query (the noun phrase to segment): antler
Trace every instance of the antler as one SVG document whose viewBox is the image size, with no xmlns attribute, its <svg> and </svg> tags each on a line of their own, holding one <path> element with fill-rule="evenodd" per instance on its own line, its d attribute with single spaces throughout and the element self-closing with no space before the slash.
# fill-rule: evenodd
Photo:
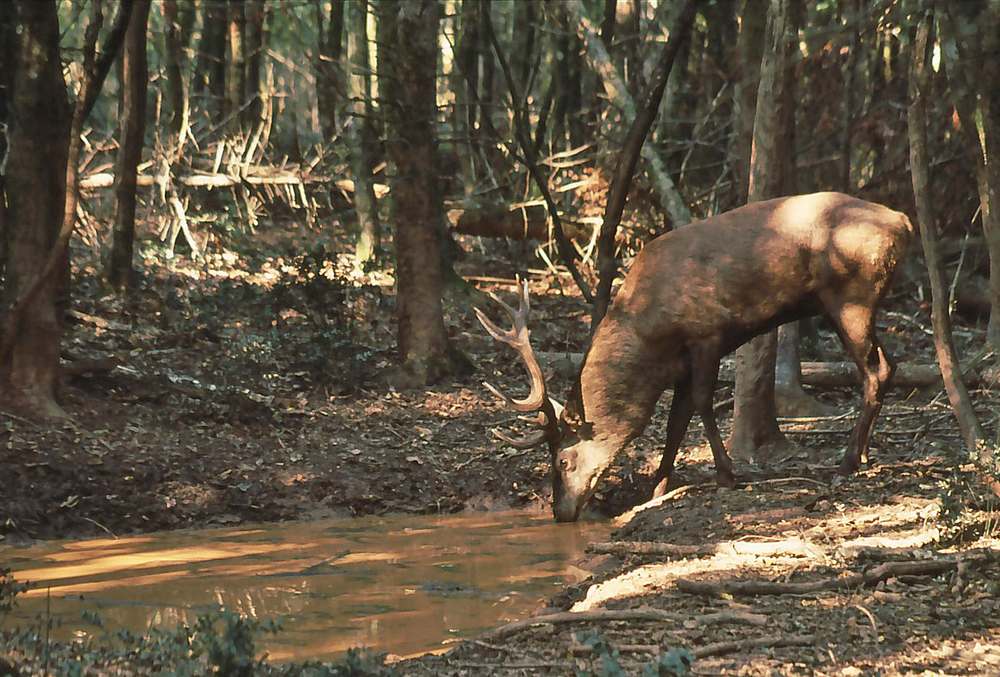
<svg viewBox="0 0 1000 677">
<path fill-rule="evenodd" d="M 519 302 L 516 310 L 493 294 L 490 295 L 511 317 L 514 326 L 509 330 L 502 329 L 486 317 L 480 309 L 473 308 L 479 320 L 493 338 L 512 347 L 520 356 L 531 378 L 531 385 L 529 393 L 524 399 L 516 400 L 503 393 L 489 383 L 484 382 L 484 386 L 516 410 L 522 412 L 540 411 L 540 415 L 537 422 L 544 427 L 544 431 L 521 438 L 513 438 L 494 431 L 496 435 L 513 446 L 523 448 L 534 446 L 544 441 L 551 441 L 559 433 L 558 416 L 562 407 L 547 397 L 544 375 L 530 344 L 527 323 L 530 306 L 527 281 L 519 281 Z"/>
</svg>

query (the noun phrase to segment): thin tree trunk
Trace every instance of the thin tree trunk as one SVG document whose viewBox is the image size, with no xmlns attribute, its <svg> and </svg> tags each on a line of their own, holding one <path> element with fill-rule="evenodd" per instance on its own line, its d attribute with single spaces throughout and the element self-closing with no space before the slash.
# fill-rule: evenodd
<svg viewBox="0 0 1000 677">
<path fill-rule="evenodd" d="M 245 24 L 243 49 L 244 59 L 244 102 L 251 102 L 242 115 L 243 124 L 246 129 L 252 129 L 260 120 L 263 101 L 261 75 L 262 58 L 265 47 L 265 20 L 268 9 L 263 0 L 245 0 L 244 11 Z"/>
<path fill-rule="evenodd" d="M 964 383 L 953 339 L 948 304 L 947 284 L 939 259 L 936 234 L 937 222 L 929 187 L 929 165 L 927 149 L 926 100 L 930 93 L 931 75 L 929 52 L 933 13 L 929 10 L 920 20 L 913 43 L 909 89 L 908 127 L 911 173 L 922 245 L 931 285 L 931 310 L 935 348 L 945 387 L 968 451 L 987 467 L 991 465 L 992 455 L 985 445 L 981 445 L 983 434 Z"/>
<path fill-rule="evenodd" d="M 217 2 L 200 2 L 202 17 L 202 35 L 197 66 L 195 73 L 195 90 L 206 97 L 202 107 L 207 110 L 213 123 L 218 123 L 225 116 L 226 102 L 226 55 L 227 7 Z"/>
<path fill-rule="evenodd" d="M 479 18 L 480 4 L 478 0 L 462 0 L 456 50 L 455 64 L 457 68 L 456 99 L 457 117 L 456 132 L 460 136 L 459 143 L 462 147 L 460 157 L 464 191 L 469 196 L 475 191 L 479 181 L 477 173 L 477 163 L 481 150 L 481 131 L 478 120 L 479 80 Z"/>
<path fill-rule="evenodd" d="M 244 51 L 245 29 L 244 4 L 243 0 L 229 0 L 226 21 L 227 45 L 225 67 L 225 115 L 232 115 L 239 111 L 244 104 L 245 78 Z M 233 129 L 239 128 L 239 120 L 234 118 L 233 123 Z"/>
<path fill-rule="evenodd" d="M 16 39 L 15 30 L 15 12 L 12 3 L 0 3 L 0 123 L 6 129 L 9 124 L 8 114 L 14 74 L 14 54 L 13 47 Z M 7 203 L 6 194 L 6 172 L 0 172 L 0 279 L 4 278 L 7 261 L 8 237 L 6 226 Z M 7 158 L 8 144 L 8 133 L 0 134 L 0 157 Z"/>
<path fill-rule="evenodd" d="M 318 37 L 317 54 L 315 65 L 319 114 L 324 139 L 328 141 L 332 139 L 338 128 L 340 113 L 340 103 L 343 99 L 346 89 L 343 82 L 344 78 L 340 63 L 342 55 L 342 42 L 345 0 L 332 0 L 330 16 L 324 21 L 323 0 L 315 0 L 315 13 Z"/>
<path fill-rule="evenodd" d="M 786 73 L 792 47 L 797 41 L 794 0 L 770 0 L 756 109 L 747 201 L 753 202 L 779 196 L 784 191 L 787 165 L 784 132 L 788 123 L 787 110 L 792 104 Z M 732 433 L 728 444 L 734 456 L 745 458 L 751 457 L 764 464 L 776 448 L 787 444 L 777 424 L 774 398 L 777 332 L 770 332 L 754 339 L 737 350 L 736 357 L 737 370 Z"/>
<path fill-rule="evenodd" d="M 351 154 L 351 169 L 355 183 L 354 204 L 358 220 L 358 231 L 355 250 L 355 265 L 360 269 L 364 269 L 373 263 L 379 255 L 380 243 L 380 226 L 371 173 L 373 165 L 368 140 L 371 134 L 372 115 L 370 71 L 367 32 L 367 0 L 356 0 L 347 3 L 345 25 L 348 38 L 348 57 L 350 65 L 349 85 L 350 110 L 353 117 L 347 128 L 347 139 Z"/>
<path fill-rule="evenodd" d="M 164 63 L 166 79 L 167 97 L 171 115 L 169 126 L 171 136 L 176 138 L 180 133 L 183 123 L 186 104 L 185 89 L 183 80 L 182 69 L 183 57 L 177 0 L 163 0 L 160 6 L 164 24 Z"/>
<path fill-rule="evenodd" d="M 656 118 L 662 97 L 676 57 L 683 42 L 688 39 L 695 15 L 696 6 L 693 0 L 686 0 L 676 21 L 671 27 L 669 39 L 661 54 L 651 88 L 644 104 L 633 120 L 625 141 L 611 184 L 597 244 L 598 254 L 599 283 L 596 292 L 591 324 L 592 335 L 606 313 L 610 302 L 612 283 L 617 274 L 618 266 L 615 254 L 615 240 L 642 147 Z"/>
<path fill-rule="evenodd" d="M 567 0 L 565 6 L 576 23 L 582 38 L 587 48 L 587 53 L 592 67 L 600 76 L 604 84 L 606 92 L 611 99 L 623 112 L 623 124 L 631 126 L 636 117 L 636 106 L 623 81 L 585 12 L 580 0 Z M 647 162 L 650 175 L 659 198 L 671 219 L 673 226 L 685 225 L 691 221 L 691 213 L 669 174 L 657 149 L 645 143 L 642 147 L 642 156 Z"/>
<path fill-rule="evenodd" d="M 946 6 L 949 37 L 957 47 L 959 58 L 949 75 L 967 146 L 975 156 L 977 188 L 979 194 L 981 218 L 989 258 L 990 272 L 989 291 L 991 310 L 986 339 L 994 351 L 1000 356 L 1000 149 L 1000 95 L 996 83 L 1000 75 L 1000 63 L 996 57 L 1000 50 L 1000 3 L 988 3 L 982 6 L 970 3 Z M 966 34 L 959 34 L 959 26 L 965 26 Z"/>
<path fill-rule="evenodd" d="M 133 250 L 135 226 L 137 167 L 141 158 L 145 128 L 146 99 L 148 75 L 146 52 L 146 32 L 151 0 L 136 0 L 127 30 L 121 62 L 122 80 L 119 115 L 120 123 L 120 137 L 115 169 L 115 184 L 116 210 L 111 251 L 108 263 L 107 278 L 112 287 L 119 289 L 131 287 L 133 274 Z"/>
<path fill-rule="evenodd" d="M 440 6 L 437 0 L 380 0 L 381 20 L 387 22 L 386 37 L 395 48 L 386 52 L 388 57 L 379 74 L 388 84 L 383 99 L 389 124 L 387 152 L 393 171 L 390 179 L 392 186 L 397 288 L 398 347 L 402 364 L 398 386 L 415 386 L 436 382 L 465 368 L 467 364 L 450 344 L 443 320 L 441 246 L 443 215 L 442 195 L 438 177 L 435 132 L 437 42 Z"/>
</svg>

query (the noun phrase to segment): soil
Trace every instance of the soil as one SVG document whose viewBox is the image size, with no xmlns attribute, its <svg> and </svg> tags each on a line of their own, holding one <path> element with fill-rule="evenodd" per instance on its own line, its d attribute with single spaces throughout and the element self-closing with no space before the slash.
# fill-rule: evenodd
<svg viewBox="0 0 1000 677">
<path fill-rule="evenodd" d="M 466 246 L 473 254 L 455 264 L 465 281 L 449 294 L 447 321 L 454 343 L 477 367 L 474 375 L 418 391 L 393 388 L 393 292 L 390 272 L 355 272 L 343 244 L 305 226 L 274 226 L 212 244 L 205 259 L 168 258 L 152 239 L 145 241 L 135 292 L 124 302 L 101 284 L 98 263 L 83 242 L 75 245 L 74 296 L 64 345 L 67 374 L 61 397 L 69 418 L 55 425 L 0 411 L 0 543 L 17 544 L 37 539 L 114 535 L 184 527 L 388 512 L 432 513 L 519 507 L 548 511 L 548 452 L 515 450 L 492 437 L 490 429 L 526 428 L 480 383 L 486 379 L 508 393 L 524 393 L 527 379 L 516 360 L 481 331 L 470 306 L 490 303 L 481 291 L 511 296 L 515 287 L 509 252 L 491 257 L 496 244 Z M 966 459 L 943 390 L 891 392 L 876 427 L 871 466 L 844 482 L 833 475 L 858 403 L 856 389 L 818 391 L 817 398 L 849 415 L 784 423 L 798 452 L 762 468 L 737 459 L 738 489 L 716 489 L 707 441 L 693 422 L 681 454 L 673 498 L 639 513 L 612 536 L 613 540 L 698 545 L 799 538 L 823 548 L 819 554 L 595 555 L 586 563 L 596 575 L 540 610 L 657 607 L 691 618 L 685 622 L 613 621 L 535 626 L 500 639 L 463 643 L 446 655 L 397 664 L 403 674 L 566 674 L 585 669 L 600 674 L 638 674 L 655 656 L 634 646 L 699 648 L 721 641 L 810 635 L 807 646 L 755 648 L 697 660 L 694 672 L 743 674 L 1000 673 L 1000 613 L 995 504 Z M 677 588 L 678 578 L 706 581 L 812 581 L 866 568 L 871 560 L 837 547 L 862 536 L 902 549 L 866 555 L 881 559 L 932 559 L 975 547 L 985 556 L 936 576 L 898 575 L 872 585 L 835 591 L 755 596 L 686 594 Z M 564 273 L 531 272 L 532 338 L 536 351 L 580 351 L 588 332 L 587 311 Z M 644 436 L 628 447 L 592 502 L 591 511 L 613 516 L 649 498 L 670 396 L 666 395 Z M 927 309 L 904 279 L 879 318 L 885 345 L 899 360 L 933 361 Z M 699 624 L 694 617 L 723 609 L 764 615 L 766 624 Z M 985 344 L 983 327 L 960 323 L 956 336 L 962 356 L 975 356 Z M 973 394 L 991 440 L 996 436 L 996 394 L 984 389 Z M 832 333 L 820 327 L 818 342 L 806 359 L 844 359 Z M 552 393 L 567 392 L 573 371 L 556 366 L 549 375 Z M 729 430 L 731 387 L 715 394 L 724 434 Z"/>
</svg>

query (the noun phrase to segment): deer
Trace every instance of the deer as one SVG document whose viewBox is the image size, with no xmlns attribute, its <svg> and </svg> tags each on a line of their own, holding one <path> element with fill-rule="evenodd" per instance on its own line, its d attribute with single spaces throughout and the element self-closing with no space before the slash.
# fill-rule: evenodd
<svg viewBox="0 0 1000 677">
<path fill-rule="evenodd" d="M 867 455 L 872 429 L 896 367 L 875 334 L 875 314 L 912 239 L 914 228 L 905 213 L 840 193 L 823 192 L 755 202 L 666 233 L 650 241 L 635 258 L 607 312 L 594 331 L 565 407 L 548 395 L 544 374 L 530 344 L 528 284 L 520 285 L 517 309 L 493 297 L 512 319 L 512 329 L 502 329 L 476 307 L 476 315 L 490 336 L 517 352 L 530 377 L 530 392 L 522 399 L 513 399 L 488 383 L 484 385 L 518 412 L 533 413 L 540 429 L 523 437 L 499 436 L 513 446 L 526 449 L 547 443 L 551 457 L 552 507 L 556 521 L 575 522 L 619 452 L 646 428 L 659 398 L 668 387 L 673 389 L 661 459 L 654 477 L 654 495 L 664 492 L 693 413 L 699 414 L 712 451 L 717 485 L 733 488 L 737 481 L 718 426 L 712 402 L 721 359 L 744 343 L 787 322 L 824 314 L 861 375 L 862 405 L 837 472 L 846 477 L 856 472 Z"/>
</svg>

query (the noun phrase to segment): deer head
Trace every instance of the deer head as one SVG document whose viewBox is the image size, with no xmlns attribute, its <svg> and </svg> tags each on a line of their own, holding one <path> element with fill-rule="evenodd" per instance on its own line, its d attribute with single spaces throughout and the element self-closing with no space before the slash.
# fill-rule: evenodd
<svg viewBox="0 0 1000 677">
<path fill-rule="evenodd" d="M 532 421 L 541 429 L 518 439 L 494 430 L 495 435 L 516 448 L 531 448 L 543 443 L 547 443 L 551 456 L 553 495 L 553 512 L 557 521 L 575 521 L 620 447 L 609 440 L 595 439 L 592 426 L 575 413 L 577 407 L 566 408 L 548 396 L 544 375 L 530 344 L 527 324 L 530 307 L 527 281 L 519 282 L 519 302 L 516 310 L 491 293 L 491 296 L 509 315 L 513 323 L 511 330 L 502 329 L 487 318 L 480 309 L 474 309 L 479 320 L 493 338 L 513 348 L 519 355 L 530 376 L 530 392 L 523 400 L 512 399 L 487 382 L 483 385 L 518 412 L 538 412 Z"/>
</svg>

